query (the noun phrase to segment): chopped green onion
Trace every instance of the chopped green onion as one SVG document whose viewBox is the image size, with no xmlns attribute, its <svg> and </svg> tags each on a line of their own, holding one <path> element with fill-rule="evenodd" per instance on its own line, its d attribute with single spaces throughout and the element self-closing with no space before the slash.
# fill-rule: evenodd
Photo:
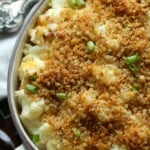
<svg viewBox="0 0 150 150">
<path fill-rule="evenodd" d="M 68 0 L 69 6 L 73 8 L 75 8 L 76 4 L 77 4 L 76 1 L 77 0 Z"/>
<path fill-rule="evenodd" d="M 63 100 L 67 99 L 68 95 L 65 93 L 56 93 L 56 96 L 59 100 Z"/>
<path fill-rule="evenodd" d="M 138 91 L 137 87 L 133 86 L 133 90 L 134 92 L 138 92 Z"/>
<path fill-rule="evenodd" d="M 79 129 L 73 128 L 73 132 L 75 136 L 75 137 L 79 138 L 81 135 L 81 131 Z"/>
<path fill-rule="evenodd" d="M 134 92 L 138 92 L 138 89 L 139 85 L 135 83 L 133 86 L 133 90 Z"/>
<path fill-rule="evenodd" d="M 138 69 L 136 65 L 134 64 L 130 64 L 129 67 L 131 71 L 136 72 Z"/>
<path fill-rule="evenodd" d="M 126 58 L 126 64 L 128 64 L 128 65 L 137 63 L 140 59 L 140 56 L 136 54 L 131 56 L 130 56 Z"/>
<path fill-rule="evenodd" d="M 85 4 L 84 0 L 68 0 L 69 6 L 73 8 L 78 7 L 76 8 L 81 8 L 85 6 Z"/>
<path fill-rule="evenodd" d="M 33 75 L 29 75 L 29 80 L 31 81 L 35 81 L 36 79 L 37 78 Z"/>
<path fill-rule="evenodd" d="M 34 135 L 32 137 L 33 144 L 34 142 L 35 144 L 39 142 L 40 138 L 38 134 Z"/>
<path fill-rule="evenodd" d="M 37 87 L 33 85 L 29 84 L 28 83 L 25 87 L 27 91 L 28 91 L 33 94 L 37 92 Z"/>
<path fill-rule="evenodd" d="M 81 8 L 85 6 L 85 4 L 84 0 L 76 0 L 77 5 L 80 9 Z"/>
<path fill-rule="evenodd" d="M 87 50 L 91 52 L 95 50 L 96 47 L 94 42 L 92 41 L 88 41 L 87 44 Z"/>
<path fill-rule="evenodd" d="M 135 63 L 136 63 L 140 60 L 140 56 L 136 54 L 131 56 L 130 56 L 125 59 L 126 64 L 128 65 L 131 71 L 136 72 L 138 69 Z"/>
</svg>

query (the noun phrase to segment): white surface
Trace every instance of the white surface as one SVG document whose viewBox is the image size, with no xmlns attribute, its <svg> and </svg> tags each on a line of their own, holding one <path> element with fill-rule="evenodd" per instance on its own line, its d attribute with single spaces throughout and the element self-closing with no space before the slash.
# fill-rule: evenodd
<svg viewBox="0 0 150 150">
<path fill-rule="evenodd" d="M 21 145 L 14 150 L 26 150 L 24 146 L 22 145 Z"/>
<path fill-rule="evenodd" d="M 12 52 L 17 38 L 17 33 L 15 34 L 4 34 L 0 33 L 0 99 L 7 96 L 7 76 L 9 63 Z M 36 3 L 32 8 L 37 6 L 35 5 L 42 2 L 42 0 L 39 0 L 38 3 Z M 31 10 L 28 15 L 33 12 Z M 17 6 L 14 8 L 17 9 Z"/>
<path fill-rule="evenodd" d="M 12 54 L 13 48 L 15 44 L 17 36 L 17 34 L 9 35 L 4 34 L 0 33 L 0 100 L 3 97 L 7 96 L 7 76 L 9 63 L 11 55 Z"/>
</svg>

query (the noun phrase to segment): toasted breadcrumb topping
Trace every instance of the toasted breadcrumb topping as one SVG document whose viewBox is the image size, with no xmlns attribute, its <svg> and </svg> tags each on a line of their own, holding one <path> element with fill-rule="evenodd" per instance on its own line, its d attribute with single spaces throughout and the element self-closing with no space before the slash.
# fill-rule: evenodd
<svg viewBox="0 0 150 150">
<path fill-rule="evenodd" d="M 47 108 L 42 116 L 42 121 L 48 123 L 54 131 L 55 136 L 60 137 L 62 145 L 60 149 L 73 150 L 111 150 L 114 144 L 129 150 L 149 150 L 150 146 L 150 35 L 150 14 L 150 0 L 85 0 L 86 5 L 80 9 L 77 8 L 73 9 L 68 6 L 60 10 L 54 15 L 51 8 L 44 14 L 40 15 L 37 25 L 29 33 L 31 37 L 30 44 L 45 47 L 44 51 L 40 55 L 40 59 L 45 62 L 46 67 L 35 74 L 37 80 L 33 82 L 38 88 L 38 97 L 44 98 Z M 141 57 L 135 66 L 139 69 L 134 73 L 125 62 L 126 57 L 137 54 Z M 86 45 L 88 41 L 93 41 L 95 45 L 95 50 L 91 52 L 88 51 Z M 59 100 L 55 95 L 60 92 L 67 93 L 68 97 L 64 100 Z"/>
</svg>

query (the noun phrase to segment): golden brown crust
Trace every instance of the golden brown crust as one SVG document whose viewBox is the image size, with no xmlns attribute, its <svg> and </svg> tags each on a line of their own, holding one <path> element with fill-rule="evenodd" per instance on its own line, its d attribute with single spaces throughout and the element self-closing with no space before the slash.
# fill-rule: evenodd
<svg viewBox="0 0 150 150">
<path fill-rule="evenodd" d="M 42 45 L 47 45 L 48 54 L 43 57 L 47 67 L 37 75 L 36 83 L 39 89 L 37 94 L 41 97 L 44 97 L 49 109 L 43 116 L 43 121 L 47 122 L 53 127 L 55 131 L 61 138 L 63 143 L 67 149 L 80 150 L 84 149 L 89 150 L 109 150 L 113 144 L 123 145 L 130 150 L 148 150 L 150 142 L 150 69 L 150 43 L 147 30 L 148 24 L 147 12 L 150 8 L 147 3 L 143 3 L 133 0 L 86 0 L 86 6 L 82 9 L 75 9 L 67 8 L 62 11 L 60 19 L 57 22 L 58 25 L 55 31 L 49 31 L 42 36 Z M 129 69 L 125 62 L 125 58 L 134 54 L 138 54 L 141 58 L 137 64 L 138 70 L 135 74 Z M 52 22 L 52 18 L 43 16 L 39 18 L 38 26 L 46 27 L 48 23 Z M 64 101 L 60 101 L 54 96 L 58 92 L 64 92 L 68 94 L 68 99 Z M 89 41 L 94 41 L 96 48 L 94 52 L 88 52 L 85 44 Z M 74 135 L 73 129 L 78 129 L 82 132 L 79 138 Z M 138 91 L 133 90 L 134 84 L 138 85 Z M 94 71 L 96 65 L 96 71 Z"/>
</svg>

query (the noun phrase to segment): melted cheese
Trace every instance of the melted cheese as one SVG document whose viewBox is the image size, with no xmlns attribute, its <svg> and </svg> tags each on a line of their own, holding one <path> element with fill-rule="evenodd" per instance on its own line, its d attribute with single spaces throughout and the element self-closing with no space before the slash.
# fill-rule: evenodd
<svg viewBox="0 0 150 150">
<path fill-rule="evenodd" d="M 103 83 L 107 85 L 113 84 L 119 82 L 120 78 L 120 72 L 121 72 L 119 68 L 118 68 L 114 65 L 93 65 L 92 68 L 92 72 L 96 79 L 99 80 L 100 83 Z"/>
<path fill-rule="evenodd" d="M 41 70 L 39 69 L 43 69 L 45 67 L 45 63 L 36 56 L 34 55 L 28 55 L 24 57 L 20 66 L 19 71 L 19 75 L 20 79 L 23 79 L 26 74 L 33 74 L 37 72 L 37 73 Z"/>
</svg>

